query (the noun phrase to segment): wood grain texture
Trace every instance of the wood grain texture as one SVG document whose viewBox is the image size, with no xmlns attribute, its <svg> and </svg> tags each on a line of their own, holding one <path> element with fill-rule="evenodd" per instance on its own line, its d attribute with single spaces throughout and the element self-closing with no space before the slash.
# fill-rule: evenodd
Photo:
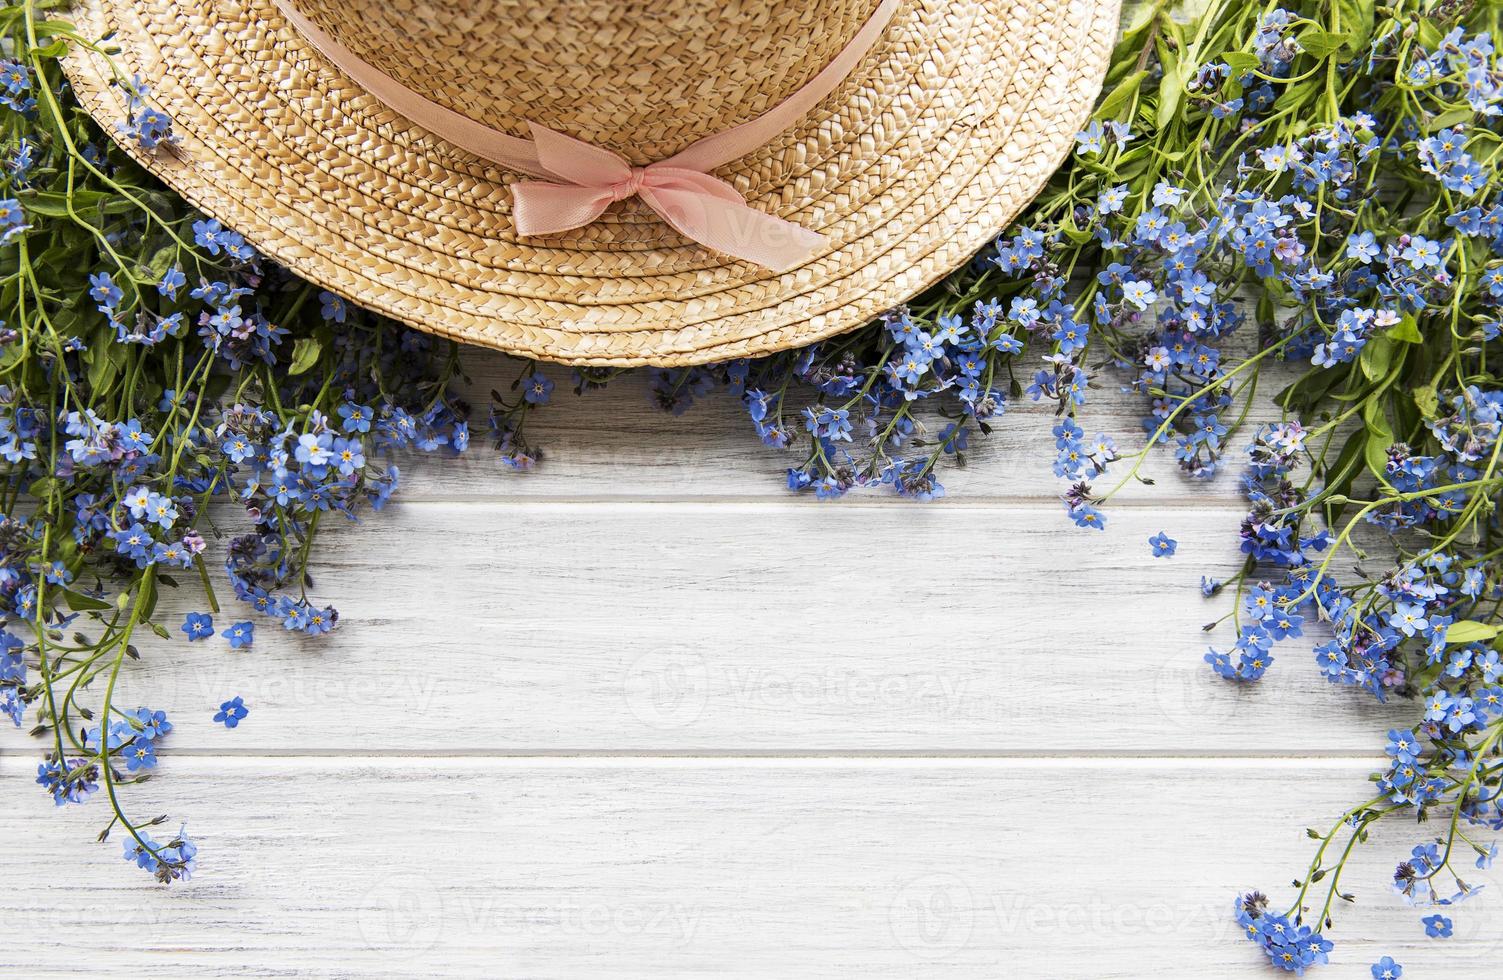
<svg viewBox="0 0 1503 980">
<path fill-rule="evenodd" d="M 165 808 L 200 810 L 192 825 L 203 845 L 199 877 L 168 890 L 141 887 L 125 876 L 117 842 L 82 847 L 85 810 L 55 818 L 39 793 L 0 813 L 0 835 L 41 843 L 9 852 L 8 879 L 48 885 L 0 892 L 0 912 L 11 926 L 5 962 L 23 976 L 66 975 L 78 954 L 68 945 L 85 934 L 121 975 L 578 977 L 582 976 L 1195 978 L 1267 975 L 1227 912 L 1237 889 L 1265 884 L 1308 854 L 1301 827 L 1335 812 L 1364 785 L 1361 761 L 775 760 L 328 760 L 173 760 L 144 793 Z M 1488 975 L 1498 895 L 1485 892 L 1458 917 L 1459 937 L 1443 943 L 1425 938 L 1418 917 L 1386 889 L 1382 856 L 1408 843 L 1411 828 L 1392 827 L 1359 856 L 1349 882 L 1360 898 L 1334 933 L 1342 945 L 1332 978 L 1367 977 L 1367 964 L 1388 952 L 1419 978 Z M 25 778 L 7 758 L 5 778 Z"/>
<path fill-rule="evenodd" d="M 1101 535 L 1069 526 L 1055 498 L 1049 412 L 1021 404 L 948 483 L 954 496 L 925 507 L 876 493 L 831 506 L 783 494 L 784 455 L 757 445 L 737 406 L 720 397 L 675 421 L 650 407 L 640 378 L 602 393 L 567 396 L 535 419 L 549 456 L 537 473 L 511 474 L 478 444 L 473 460 L 406 462 L 403 501 L 362 526 L 332 526 L 314 563 L 314 594 L 342 609 L 342 630 L 320 641 L 294 637 L 261 620 L 252 649 L 232 652 L 224 641 L 149 643 L 121 679 L 121 703 L 166 708 L 176 724 L 159 778 L 128 791 L 138 813 L 184 816 L 205 850 L 194 882 L 161 890 L 91 837 L 103 821 L 101 800 L 58 812 L 32 782 L 39 746 L 14 731 L 0 736 L 0 831 L 10 843 L 0 913 L 14 928 L 0 971 L 23 978 L 74 975 L 80 935 L 101 950 L 90 972 L 127 976 L 504 976 L 1215 977 L 1268 975 L 1228 915 L 1237 890 L 1264 886 L 1282 902 L 1309 854 L 1304 826 L 1322 825 L 1363 792 L 1385 729 L 1415 714 L 1326 684 L 1302 641 L 1287 643 L 1262 684 L 1238 688 L 1208 673 L 1200 627 L 1228 610 L 1197 595 L 1199 577 L 1233 571 L 1242 504 L 1232 478 L 1189 484 L 1160 455 L 1146 468 L 1160 483 L 1128 491 Z M 1422 835 L 1395 825 L 1367 846 L 1347 883 L 1363 900 L 1337 924 L 1338 962 L 1324 976 L 1368 978 L 1367 963 L 1391 952 L 1417 977 L 1485 974 L 1497 951 L 1495 890 L 1457 915 L 1458 938 L 1435 942 L 1385 888 L 1386 869 Z M 1139 440 L 1136 401 L 1102 390 L 1091 411 L 1127 448 Z M 216 704 L 241 693 L 253 712 L 233 733 L 211 725 Z M 198 598 L 168 593 L 159 618 L 174 630 Z M 475 390 L 505 383 L 502 359 L 477 359 Z M 1146 538 L 1162 529 L 1181 542 L 1175 559 L 1151 559 Z M 226 607 L 216 625 L 249 617 Z"/>
<path fill-rule="evenodd" d="M 1230 624 L 1206 635 L 1201 626 L 1228 613 L 1230 600 L 1201 598 L 1199 575 L 1223 576 L 1237 567 L 1236 513 L 1222 509 L 1118 510 L 1105 533 L 1077 529 L 1051 505 L 855 508 L 777 499 L 766 503 L 415 504 L 398 506 L 362 527 L 332 527 L 314 569 L 315 595 L 341 609 L 344 626 L 329 638 L 298 638 L 263 620 L 250 650 L 231 651 L 221 636 L 194 643 L 153 644 L 147 661 L 130 665 L 120 684 L 124 703 L 146 700 L 177 718 L 176 751 L 507 752 L 959 752 L 1028 756 L 1043 752 L 1124 755 L 1370 754 L 1381 748 L 1380 732 L 1415 715 L 1412 704 L 1380 704 L 1321 679 L 1307 640 L 1289 640 L 1276 651 L 1282 663 L 1260 685 L 1240 686 L 1215 677 L 1201 660 L 1209 642 L 1230 646 Z M 233 694 L 243 695 L 256 714 L 232 733 L 211 724 L 212 707 Z M 188 609 L 202 608 L 195 588 L 163 600 L 159 620 L 176 631 Z M 1182 542 L 1174 559 L 1153 559 L 1146 539 L 1161 528 Z"/>
<path fill-rule="evenodd" d="M 607 388 L 577 396 L 570 390 L 567 369 L 547 365 L 543 370 L 557 382 L 552 404 L 537 410 L 526 425 L 529 438 L 546 453 L 543 465 L 521 474 L 504 466 L 484 443 L 483 424 L 476 423 L 475 450 L 440 466 L 419 465 L 404 456 L 402 500 L 634 499 L 675 501 L 698 498 L 734 498 L 764 501 L 782 492 L 785 468 L 803 461 L 797 454 L 762 446 L 738 400 L 723 391 L 713 392 L 677 418 L 653 406 L 645 374 L 635 373 L 614 380 Z M 1054 501 L 1063 488 L 1051 469 L 1054 456 L 1054 407 L 1012 398 L 1007 412 L 992 421 L 993 435 L 973 440 L 967 468 L 946 470 L 940 477 L 952 495 L 946 506 L 1036 498 Z M 1154 453 L 1140 471 L 1156 485 L 1129 484 L 1118 498 L 1121 502 L 1171 506 L 1187 502 L 1242 504 L 1235 480 L 1193 481 L 1181 477 L 1170 453 Z M 1121 378 L 1103 373 L 1096 383 L 1080 421 L 1090 436 L 1101 431 L 1115 438 L 1124 453 L 1142 446 L 1145 400 L 1120 391 Z M 483 409 L 493 388 L 506 394 L 522 368 L 507 358 L 475 356 L 464 361 L 472 383 L 464 387 L 473 403 Z M 1294 377 L 1297 367 L 1274 365 L 1259 389 L 1271 394 Z M 1249 426 L 1278 418 L 1277 408 L 1261 398 L 1249 416 Z M 878 502 L 893 495 L 885 487 L 858 495 L 854 500 Z"/>
</svg>

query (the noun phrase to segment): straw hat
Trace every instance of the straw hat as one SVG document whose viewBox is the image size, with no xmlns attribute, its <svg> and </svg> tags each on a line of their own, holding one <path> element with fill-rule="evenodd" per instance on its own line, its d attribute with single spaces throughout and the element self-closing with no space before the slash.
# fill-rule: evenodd
<svg viewBox="0 0 1503 980">
<path fill-rule="evenodd" d="M 111 132 L 127 115 L 126 93 L 111 77 L 140 76 L 152 104 L 172 115 L 181 143 L 167 151 L 128 150 L 190 201 L 305 278 L 362 305 L 437 334 L 536 358 L 597 365 L 693 364 L 776 351 L 850 330 L 922 290 L 965 261 L 1019 211 L 1064 159 L 1098 91 L 1115 35 L 1119 0 L 530 0 L 80 0 L 74 13 L 83 32 L 119 43 L 113 67 L 99 55 L 75 51 L 67 68 L 85 107 Z M 706 176 L 650 168 L 716 134 L 776 124 L 780 102 L 818 99 L 729 163 L 700 154 Z M 581 178 L 555 162 L 520 172 L 461 146 L 464 125 L 507 146 L 548 147 L 620 178 Z M 750 236 L 790 234 L 750 259 L 723 252 L 699 205 L 753 221 Z M 542 218 L 518 213 L 526 192 L 547 212 Z"/>
</svg>

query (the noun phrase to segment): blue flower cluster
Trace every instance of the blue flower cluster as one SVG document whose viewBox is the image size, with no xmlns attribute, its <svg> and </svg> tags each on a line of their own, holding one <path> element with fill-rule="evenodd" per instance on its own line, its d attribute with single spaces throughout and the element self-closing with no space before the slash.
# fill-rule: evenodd
<svg viewBox="0 0 1503 980">
<path fill-rule="evenodd" d="M 1308 926 L 1284 916 L 1269 911 L 1267 897 L 1256 891 L 1240 897 L 1236 906 L 1236 918 L 1246 937 L 1259 944 L 1274 967 L 1300 975 L 1309 967 L 1328 963 L 1328 953 L 1335 947 L 1333 943 Z"/>
<path fill-rule="evenodd" d="M 24 116 L 34 111 L 36 106 L 35 97 L 31 95 L 34 81 L 30 68 L 15 60 L 5 59 L 0 61 L 0 105 Z"/>
<path fill-rule="evenodd" d="M 118 176 L 145 177 L 78 135 L 79 148 L 53 135 L 17 141 L 5 155 L 0 198 L 0 245 L 21 237 L 47 251 L 45 272 L 21 251 L 15 281 L 50 275 L 75 287 L 64 299 L 50 281 L 11 306 L 23 330 L 0 325 L 0 456 L 9 514 L 0 513 L 0 628 L 0 712 L 52 742 L 36 779 L 58 804 L 83 803 L 104 786 L 114 820 L 128 832 L 124 856 L 165 882 L 189 876 L 197 849 L 185 833 L 160 843 L 124 814 L 116 789 L 155 770 L 163 737 L 173 729 L 164 713 L 143 708 L 128 713 L 112 702 L 113 683 L 98 705 L 84 705 L 88 680 L 142 654 L 133 641 L 147 630 L 166 640 L 172 633 L 156 619 L 158 598 L 189 571 L 213 611 L 219 610 L 208 559 L 221 528 L 242 518 L 247 523 L 230 536 L 223 560 L 235 597 L 291 630 L 320 635 L 338 625 L 338 611 L 308 598 L 310 546 L 321 520 L 381 509 L 398 486 L 398 457 L 405 452 L 464 452 L 469 442 L 467 407 L 447 394 L 457 369 L 454 345 L 365 315 L 261 259 L 240 234 L 207 217 L 122 207 L 159 191 L 113 183 Z M 122 208 L 94 208 L 87 221 L 26 214 L 22 203 L 60 171 L 73 186 L 91 180 L 109 188 L 75 200 L 114 199 Z M 173 143 L 172 120 L 146 103 L 143 85 L 126 86 L 130 117 L 121 134 L 145 150 Z M 22 64 L 0 61 L 0 103 L 14 112 L 36 113 L 36 77 Z M 190 643 L 216 634 L 211 612 L 192 612 L 179 629 Z M 244 620 L 222 631 L 230 649 L 252 644 L 255 624 Z M 223 705 L 218 720 L 233 728 L 248 710 L 238 698 Z M 537 377 L 527 391 L 528 402 L 545 401 L 550 386 Z M 48 222 L 45 246 L 33 241 L 35 224 Z M 66 93 L 46 92 L 49 107 Z"/>
<path fill-rule="evenodd" d="M 808 434 L 811 453 L 803 464 L 787 471 L 788 489 L 813 492 L 818 499 L 837 499 L 856 487 L 887 485 L 900 495 L 924 501 L 944 496 L 945 490 L 934 474 L 935 463 L 945 455 L 961 458 L 968 446 L 968 425 L 982 425 L 1006 410 L 1007 395 L 997 381 L 1003 358 L 1023 350 L 1014 333 L 1024 321 L 1042 324 L 1043 314 L 1019 307 L 1009 312 L 996 300 L 977 301 L 968 317 L 946 312 L 932 319 L 905 307 L 885 314 L 878 343 L 866 358 L 850 348 L 840 357 L 827 357 L 819 345 L 795 353 L 753 362 L 737 361 L 709 371 L 667 372 L 655 387 L 672 392 L 673 408 L 680 409 L 718 379 L 739 395 L 761 440 L 772 448 L 792 446 L 799 428 Z M 921 404 L 953 399 L 955 418 L 930 435 L 929 424 L 917 415 Z M 1028 257 L 1041 255 L 1038 237 L 1025 229 L 1007 246 Z M 785 404 L 794 384 L 812 389 L 814 400 L 795 412 Z M 904 457 L 901 453 L 908 447 L 930 447 L 926 453 Z"/>
<path fill-rule="evenodd" d="M 92 754 L 78 758 L 64 758 L 55 753 L 48 755 L 38 767 L 37 782 L 51 795 L 58 806 L 83 803 L 97 790 L 102 765 L 114 767 L 123 764 L 127 773 L 143 775 L 156 767 L 161 740 L 174 729 L 164 712 L 141 707 L 110 723 L 106 732 L 101 725 L 84 731 L 81 748 Z M 197 849 L 183 833 L 168 844 L 157 844 L 141 828 L 131 827 L 125 846 L 125 858 L 150 872 L 163 882 L 190 877 Z M 20 648 L 17 640 L 12 649 Z"/>
<path fill-rule="evenodd" d="M 1351 405 L 1308 427 L 1291 417 L 1254 432 L 1242 485 L 1251 507 L 1239 533 L 1247 564 L 1237 577 L 1236 644 L 1204 657 L 1215 673 L 1232 681 L 1257 681 L 1273 663 L 1273 646 L 1314 629 L 1316 662 L 1327 679 L 1385 698 L 1394 693 L 1423 698 L 1418 725 L 1388 733 L 1388 768 L 1376 776 L 1379 798 L 1322 837 L 1322 850 L 1339 831 L 1357 837 L 1384 814 L 1451 806 L 1469 824 L 1497 832 L 1503 825 L 1492 752 L 1503 729 L 1503 664 L 1492 644 L 1503 583 L 1493 549 L 1470 547 L 1467 536 L 1490 533 L 1497 464 L 1503 456 L 1503 391 L 1450 370 L 1499 337 L 1503 308 L 1503 202 L 1497 200 L 1496 153 L 1500 74 L 1490 37 L 1455 29 L 1430 48 L 1404 46 L 1397 31 L 1375 39 L 1365 58 L 1374 78 L 1390 70 L 1411 88 L 1397 113 L 1379 83 L 1371 110 L 1325 119 L 1296 136 L 1239 151 L 1235 182 L 1201 205 L 1206 242 L 1199 255 L 1222 297 L 1250 279 L 1286 306 L 1278 316 L 1260 306 L 1261 351 L 1234 368 L 1191 378 L 1225 392 L 1236 373 L 1266 355 L 1309 360 L 1310 371 L 1278 396 L 1279 405 L 1294 414 L 1333 402 Z M 1453 867 L 1460 850 L 1475 852 L 1477 868 L 1490 866 L 1498 844 L 1476 842 L 1453 828 L 1449 836 L 1417 846 L 1394 874 L 1394 888 L 1415 905 L 1452 905 L 1477 893 Z M 1262 896 L 1248 896 L 1237 916 L 1275 965 L 1296 972 L 1325 958 L 1318 935 L 1301 925 L 1302 902 L 1311 884 L 1331 874 L 1319 855 L 1287 917 L 1268 914 Z M 1297 19 L 1280 10 L 1264 17 L 1253 46 L 1264 75 L 1289 78 L 1303 48 Z M 1390 569 L 1339 577 L 1333 559 L 1360 536 L 1398 554 Z M 1246 125 L 1264 111 L 1247 91 L 1264 83 L 1222 67 L 1202 75 L 1208 85 L 1243 90 L 1246 101 L 1227 110 Z M 1401 173 L 1411 214 L 1363 221 L 1383 205 L 1373 189 Z M 1142 283 L 1161 305 L 1175 292 L 1137 261 L 1117 270 L 1122 284 Z M 1199 415 L 1203 406 L 1181 409 L 1184 399 L 1208 397 L 1200 392 L 1155 402 L 1156 416 Z M 1420 374 L 1419 345 L 1455 352 Z M 1429 936 L 1449 936 L 1451 921 L 1438 913 L 1423 920 Z M 1229 427 L 1208 427 L 1211 453 L 1222 452 Z M 1372 975 L 1397 977 L 1403 970 L 1386 957 Z M 1171 350 L 1150 350 L 1145 367 L 1160 368 Z M 1383 402 L 1395 385 L 1408 385 L 1409 400 Z M 1446 327 L 1434 342 L 1421 329 L 1437 321 Z M 1165 385 L 1145 378 L 1144 391 L 1157 399 Z M 1153 208 L 1140 208 L 1135 220 L 1157 222 Z M 1436 877 L 1449 871 L 1455 886 L 1439 890 Z M 1442 125 L 1417 124 L 1450 110 Z M 1370 485 L 1370 500 L 1352 499 Z M 1313 462 L 1308 479 L 1296 471 Z"/>
<path fill-rule="evenodd" d="M 173 838 L 164 843 L 158 842 L 142 829 L 135 829 L 124 843 L 123 859 L 150 873 L 163 883 L 190 878 L 195 868 L 198 847 L 189 837 L 184 824 Z"/>
<path fill-rule="evenodd" d="M 143 149 L 152 150 L 178 143 L 178 138 L 173 130 L 173 121 L 167 113 L 150 105 L 148 101 L 149 88 L 139 77 L 135 77 L 130 84 L 121 86 L 126 94 L 128 116 L 126 122 L 118 126 L 120 134 Z"/>
</svg>

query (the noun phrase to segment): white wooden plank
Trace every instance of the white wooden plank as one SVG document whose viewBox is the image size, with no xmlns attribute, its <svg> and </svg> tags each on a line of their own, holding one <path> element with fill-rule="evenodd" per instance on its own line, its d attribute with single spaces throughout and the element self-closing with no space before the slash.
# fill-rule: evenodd
<svg viewBox="0 0 1503 980">
<path fill-rule="evenodd" d="M 148 703 L 171 713 L 178 750 L 396 752 L 756 752 L 889 751 L 1012 754 L 1368 754 L 1391 724 L 1409 724 L 1417 709 L 1329 685 L 1316 671 L 1308 643 L 1285 643 L 1275 668 L 1258 684 L 1243 688 L 1215 677 L 1201 660 L 1210 639 L 1229 644 L 1229 626 L 1207 637 L 1199 627 L 1227 612 L 1227 601 L 1200 598 L 1199 575 L 1224 576 L 1238 564 L 1234 511 L 1119 509 L 1106 533 L 1075 529 L 1055 506 L 869 509 L 786 502 L 766 504 L 401 505 L 366 526 L 332 526 L 314 569 L 315 596 L 337 605 L 345 619 L 335 635 L 307 640 L 260 619 L 253 649 L 232 652 L 220 636 L 198 643 L 144 641 L 144 661 L 126 666 L 120 703 Z M 232 734 L 211 724 L 214 707 L 236 693 L 252 705 L 252 717 Z M 1176 558 L 1153 559 L 1146 538 L 1163 528 L 1182 543 Z M 159 619 L 175 630 L 198 601 L 168 596 Z M 217 617 L 220 628 L 249 615 L 241 606 Z"/>
<path fill-rule="evenodd" d="M 169 760 L 167 777 L 141 788 L 147 806 L 186 815 L 202 848 L 197 878 L 164 890 L 118 858 L 119 843 L 85 844 L 101 810 L 98 800 L 59 813 L 30 782 L 27 762 L 6 756 L 0 774 L 13 801 L 0 814 L 11 887 L 0 893 L 8 968 L 25 977 L 70 976 L 86 957 L 93 975 L 211 976 L 528 977 L 1179 977 L 1264 976 L 1258 951 L 1239 937 L 1228 911 L 1239 890 L 1262 885 L 1284 903 L 1291 893 L 1277 885 L 1309 859 L 1302 827 L 1329 819 L 1364 788 L 1361 761 L 1130 763 L 1036 761 L 664 760 Z M 1434 941 L 1386 885 L 1387 870 L 1421 834 L 1397 824 L 1375 835 L 1343 882 L 1360 897 L 1337 923 L 1335 962 L 1320 977 L 1368 978 L 1367 963 L 1391 953 L 1416 977 L 1488 976 L 1497 957 L 1497 890 L 1454 912 L 1457 938 Z"/>
<path fill-rule="evenodd" d="M 530 438 L 547 456 L 533 472 L 517 473 L 501 463 L 484 437 L 484 411 L 492 387 L 505 393 L 520 369 L 508 358 L 476 351 L 465 362 L 473 377 L 463 389 L 477 409 L 474 446 L 464 457 L 438 462 L 403 455 L 403 500 L 635 498 L 679 500 L 687 498 L 724 497 L 764 499 L 782 494 L 784 470 L 803 461 L 798 454 L 762 446 L 738 401 L 721 390 L 708 396 L 679 418 L 651 405 L 645 372 L 633 372 L 612 382 L 607 388 L 575 396 L 563 368 L 544 368 L 557 382 L 552 404 L 536 410 L 526 427 Z M 953 497 L 964 500 L 1056 497 L 1064 487 L 1051 471 L 1055 456 L 1053 408 L 1020 398 L 994 424 L 992 436 L 973 439 L 968 468 L 947 470 L 940 477 Z M 1234 439 L 1227 477 L 1211 481 L 1190 480 L 1179 475 L 1171 452 L 1155 452 L 1140 472 L 1158 481 L 1155 487 L 1128 486 L 1120 498 L 1163 506 L 1190 500 L 1240 500 L 1233 473 L 1244 465 L 1241 451 L 1256 423 L 1279 417 L 1277 408 L 1260 395 L 1245 434 Z M 1121 377 L 1104 371 L 1080 417 L 1090 436 L 1099 431 L 1113 436 L 1122 452 L 1136 451 L 1143 443 L 1144 399 L 1120 393 Z M 1294 374 L 1288 366 L 1275 366 L 1260 391 L 1269 396 Z M 890 496 L 888 488 L 876 488 L 866 494 Z"/>
</svg>

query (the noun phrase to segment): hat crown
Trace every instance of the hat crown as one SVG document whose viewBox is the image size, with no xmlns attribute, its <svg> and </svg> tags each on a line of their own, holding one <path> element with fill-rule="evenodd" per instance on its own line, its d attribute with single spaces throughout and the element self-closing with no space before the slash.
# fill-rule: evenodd
<svg viewBox="0 0 1503 980">
<path fill-rule="evenodd" d="M 841 50 L 875 9 L 877 0 L 527 0 L 326 0 L 294 0 L 294 7 L 356 55 L 426 98 L 500 131 L 526 137 L 531 121 L 611 149 L 640 165 L 666 158 L 699 138 L 754 119 L 802 86 Z"/>
</svg>

